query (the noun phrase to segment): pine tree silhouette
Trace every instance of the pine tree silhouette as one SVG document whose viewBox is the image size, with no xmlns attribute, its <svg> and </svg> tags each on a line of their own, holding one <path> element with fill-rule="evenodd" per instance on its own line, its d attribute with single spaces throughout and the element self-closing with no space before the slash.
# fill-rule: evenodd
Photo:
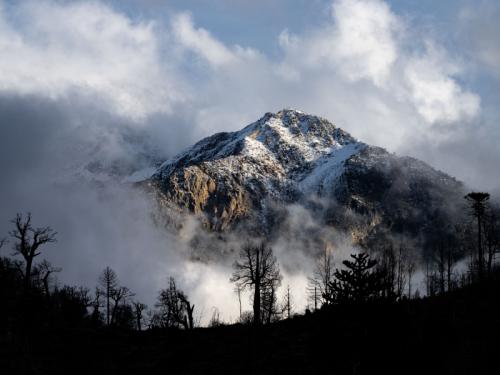
<svg viewBox="0 0 500 375">
<path fill-rule="evenodd" d="M 377 264 L 376 260 L 370 259 L 368 254 L 364 253 L 350 255 L 353 261 L 347 260 L 343 261 L 343 265 L 347 268 L 342 270 L 336 269 L 334 273 L 334 280 L 330 282 L 330 291 L 323 296 L 329 303 L 336 304 L 346 303 L 350 302 L 359 303 L 379 298 L 384 288 L 383 277 L 383 273 L 374 269 Z"/>
</svg>

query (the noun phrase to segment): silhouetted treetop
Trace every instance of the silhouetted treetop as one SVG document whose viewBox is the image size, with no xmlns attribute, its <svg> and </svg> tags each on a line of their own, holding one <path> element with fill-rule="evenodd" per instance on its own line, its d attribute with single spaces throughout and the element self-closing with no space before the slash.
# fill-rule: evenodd
<svg viewBox="0 0 500 375">
<path fill-rule="evenodd" d="M 343 263 L 346 269 L 336 269 L 334 273 L 334 280 L 330 282 L 330 291 L 323 297 L 330 303 L 335 304 L 353 302 L 358 303 L 379 298 L 381 297 L 381 292 L 385 289 L 383 273 L 374 268 L 377 264 L 376 260 L 371 259 L 367 253 L 351 254 L 352 260 L 344 260 Z"/>
<path fill-rule="evenodd" d="M 235 261 L 233 265 L 234 271 L 230 281 L 236 283 L 241 289 L 248 288 L 252 289 L 253 293 L 253 303 L 254 323 L 257 325 L 262 322 L 262 314 L 264 313 L 269 321 L 274 313 L 274 309 L 276 301 L 276 290 L 281 282 L 281 276 L 277 260 L 273 253 L 272 248 L 262 242 L 257 245 L 247 243 L 241 248 L 239 260 Z"/>
<path fill-rule="evenodd" d="M 20 254 L 24 259 L 25 263 L 23 272 L 24 282 L 26 287 L 30 286 L 33 268 L 33 264 L 34 258 L 40 255 L 40 247 L 45 244 L 56 242 L 56 232 L 52 230 L 49 226 L 45 227 L 35 228 L 32 225 L 32 218 L 30 212 L 24 218 L 23 215 L 18 213 L 12 223 L 16 226 L 9 234 L 15 241 L 14 245 L 15 255 Z"/>
</svg>

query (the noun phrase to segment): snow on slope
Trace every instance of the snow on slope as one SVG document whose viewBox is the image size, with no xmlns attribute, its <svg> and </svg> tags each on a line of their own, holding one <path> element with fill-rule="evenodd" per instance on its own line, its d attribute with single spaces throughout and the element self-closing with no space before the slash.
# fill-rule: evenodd
<svg viewBox="0 0 500 375">
<path fill-rule="evenodd" d="M 203 164 L 206 169 L 217 169 L 217 174 L 236 175 L 245 183 L 251 184 L 256 181 L 263 185 L 271 195 L 279 196 L 284 186 L 292 187 L 297 192 L 306 194 L 323 192 L 327 186 L 334 186 L 336 180 L 341 174 L 344 163 L 349 157 L 365 148 L 365 144 L 355 139 L 326 120 L 319 117 L 308 115 L 300 111 L 285 109 L 274 114 L 270 113 L 239 131 L 231 133 L 219 133 L 204 139 L 180 154 L 162 164 L 153 177 L 164 180 L 180 168 Z"/>
<path fill-rule="evenodd" d="M 299 189 L 304 193 L 317 193 L 321 195 L 332 190 L 336 181 L 342 174 L 345 161 L 365 147 L 362 143 L 357 142 L 338 147 L 336 150 L 329 153 L 316 162 L 316 164 L 312 171 L 301 180 L 299 184 Z"/>
</svg>

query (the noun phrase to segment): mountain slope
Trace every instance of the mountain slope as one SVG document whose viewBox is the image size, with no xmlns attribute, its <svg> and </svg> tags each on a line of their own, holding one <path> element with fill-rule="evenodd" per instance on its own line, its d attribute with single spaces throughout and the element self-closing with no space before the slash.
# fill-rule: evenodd
<svg viewBox="0 0 500 375">
<path fill-rule="evenodd" d="M 227 231 L 246 224 L 260 234 L 269 235 L 279 227 L 285 205 L 300 203 L 327 224 L 349 231 L 356 241 L 362 242 L 375 232 L 396 231 L 417 236 L 421 228 L 433 217 L 447 215 L 447 211 L 453 204 L 442 204 L 454 201 L 462 196 L 462 183 L 416 159 L 393 155 L 383 149 L 365 144 L 324 119 L 293 110 L 283 110 L 276 113 L 267 113 L 262 118 L 239 131 L 230 133 L 219 133 L 204 139 L 177 156 L 163 163 L 145 183 L 155 192 L 162 206 L 173 212 L 192 212 L 200 217 L 206 228 L 216 231 Z"/>
</svg>

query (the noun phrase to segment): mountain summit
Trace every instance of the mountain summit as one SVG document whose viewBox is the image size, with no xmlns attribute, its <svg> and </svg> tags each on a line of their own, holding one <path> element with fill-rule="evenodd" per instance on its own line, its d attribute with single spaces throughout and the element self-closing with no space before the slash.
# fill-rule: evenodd
<svg viewBox="0 0 500 375">
<path fill-rule="evenodd" d="M 175 212 L 187 211 L 198 215 L 209 230 L 224 231 L 251 220 L 261 233 L 268 233 L 276 227 L 279 208 L 291 204 L 300 204 L 313 209 L 320 200 L 325 222 L 347 226 L 342 218 L 348 210 L 361 217 L 356 223 L 358 229 L 347 228 L 361 239 L 382 227 L 417 234 L 422 223 L 441 209 L 443 203 L 462 195 L 462 184 L 451 177 L 414 158 L 396 156 L 380 148 L 365 144 L 325 119 L 287 108 L 276 113 L 266 113 L 263 117 L 239 131 L 218 133 L 204 139 L 175 157 L 163 163 L 145 183 L 156 193 L 161 206 Z M 365 228 L 359 230 L 360 221 Z"/>
</svg>

